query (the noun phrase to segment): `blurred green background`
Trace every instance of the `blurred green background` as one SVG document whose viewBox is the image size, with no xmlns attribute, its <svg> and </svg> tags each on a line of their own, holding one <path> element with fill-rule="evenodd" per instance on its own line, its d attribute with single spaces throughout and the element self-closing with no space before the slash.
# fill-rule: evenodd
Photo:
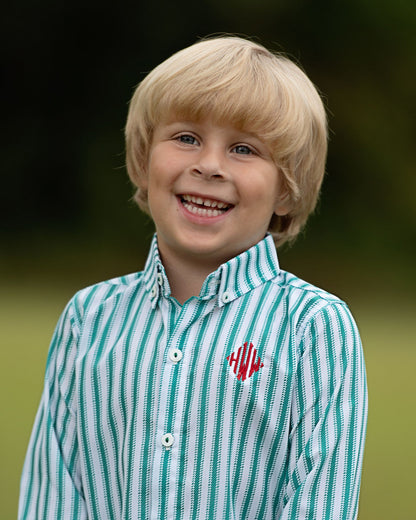
<svg viewBox="0 0 416 520">
<path fill-rule="evenodd" d="M 319 208 L 294 246 L 280 251 L 281 266 L 342 297 L 349 303 L 361 331 L 367 365 L 370 407 L 359 520 L 416 520 L 414 497 L 416 460 L 414 442 L 416 402 L 415 271 L 416 235 L 416 3 L 412 0 L 353 0 L 349 1 L 309 0 L 201 0 L 197 3 L 152 2 L 33 2 L 23 0 L 2 8 L 1 30 L 2 90 L 2 158 L 0 204 L 0 367 L 2 428 L 0 434 L 0 520 L 16 517 L 20 471 L 40 395 L 48 345 L 57 318 L 71 295 L 84 285 L 142 268 L 153 227 L 130 200 L 132 192 L 124 167 L 123 129 L 128 103 L 134 88 L 147 71 L 174 52 L 207 34 L 226 32 L 252 36 L 268 47 L 286 52 L 301 65 L 322 92 L 328 109 L 331 134 L 326 178 Z"/>
</svg>

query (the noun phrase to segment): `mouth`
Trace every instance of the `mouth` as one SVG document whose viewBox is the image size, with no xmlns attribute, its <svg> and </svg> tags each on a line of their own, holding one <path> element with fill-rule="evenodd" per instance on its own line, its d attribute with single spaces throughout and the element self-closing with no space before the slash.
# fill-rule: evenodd
<svg viewBox="0 0 416 520">
<path fill-rule="evenodd" d="M 223 214 L 232 209 L 233 205 L 225 202 L 209 198 L 207 198 L 186 194 L 178 196 L 183 206 L 190 212 L 198 216 L 205 217 L 217 217 Z"/>
</svg>

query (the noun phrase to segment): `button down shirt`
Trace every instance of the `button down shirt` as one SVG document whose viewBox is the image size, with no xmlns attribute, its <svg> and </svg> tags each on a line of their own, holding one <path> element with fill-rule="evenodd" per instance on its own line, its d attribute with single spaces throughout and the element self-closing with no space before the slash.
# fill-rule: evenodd
<svg viewBox="0 0 416 520">
<path fill-rule="evenodd" d="M 356 519 L 367 409 L 364 361 L 358 331 L 345 302 L 280 269 L 272 238 L 268 235 L 263 241 L 224 264 L 206 278 L 199 295 L 181 305 L 170 295 L 170 288 L 154 238 L 144 271 L 104 282 L 78 292 L 67 306 L 58 324 L 50 347 L 44 389 L 23 470 L 19 511 L 19 519 L 113 520 L 154 519 L 263 519 Z"/>
</svg>

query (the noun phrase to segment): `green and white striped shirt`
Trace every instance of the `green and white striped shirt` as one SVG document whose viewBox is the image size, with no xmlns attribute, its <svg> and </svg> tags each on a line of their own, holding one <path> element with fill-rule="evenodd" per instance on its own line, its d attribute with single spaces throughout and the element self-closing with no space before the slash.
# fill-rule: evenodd
<svg viewBox="0 0 416 520">
<path fill-rule="evenodd" d="M 367 410 L 365 370 L 359 334 L 345 302 L 279 269 L 273 238 L 267 236 L 263 241 L 221 266 L 205 280 L 199 296 L 191 298 L 182 306 L 170 296 L 170 289 L 154 238 L 144 271 L 94 285 L 77 293 L 68 304 L 58 324 L 50 347 L 44 388 L 23 471 L 19 509 L 19 519 L 161 520 L 274 519 L 356 519 Z"/>
</svg>

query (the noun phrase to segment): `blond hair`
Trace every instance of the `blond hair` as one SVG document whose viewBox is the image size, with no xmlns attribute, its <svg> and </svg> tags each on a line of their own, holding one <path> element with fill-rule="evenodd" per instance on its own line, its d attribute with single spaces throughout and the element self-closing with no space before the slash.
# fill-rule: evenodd
<svg viewBox="0 0 416 520">
<path fill-rule="evenodd" d="M 290 211 L 284 216 L 273 215 L 269 229 L 278 245 L 295 238 L 306 222 L 309 215 L 315 208 L 324 174 L 327 148 L 327 127 L 325 109 L 316 88 L 301 69 L 287 58 L 279 54 L 274 54 L 259 44 L 237 37 L 221 37 L 201 41 L 176 53 L 151 71 L 138 86 L 131 100 L 126 127 L 126 158 L 128 174 L 136 188 L 135 199 L 141 209 L 148 213 L 147 192 L 144 181 L 146 174 L 148 157 L 155 127 L 171 115 L 198 120 L 208 117 L 218 123 L 225 122 L 255 134 L 268 145 L 276 165 L 282 173 L 288 194 Z"/>
</svg>

